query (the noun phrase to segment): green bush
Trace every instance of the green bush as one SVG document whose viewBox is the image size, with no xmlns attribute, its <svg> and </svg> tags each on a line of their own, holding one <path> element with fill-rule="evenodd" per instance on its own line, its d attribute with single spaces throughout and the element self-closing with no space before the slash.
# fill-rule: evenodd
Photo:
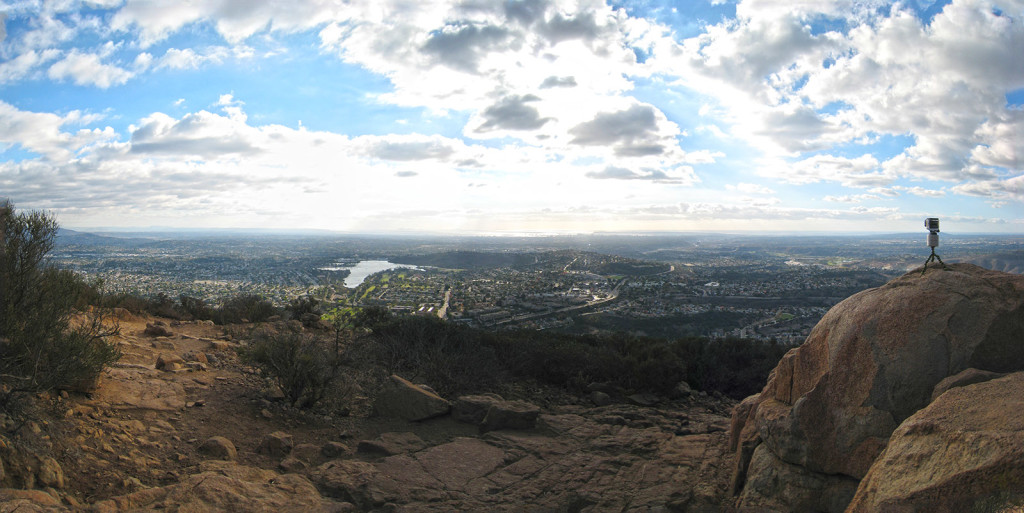
<svg viewBox="0 0 1024 513">
<path fill-rule="evenodd" d="M 82 314 L 72 322 L 75 305 L 87 297 L 99 297 L 99 292 L 71 271 L 57 269 L 46 261 L 46 256 L 52 249 L 58 226 L 51 216 L 38 212 L 17 214 L 11 209 L 0 205 L 0 390 L 0 404 L 6 407 L 17 394 L 57 389 L 85 390 L 91 387 L 104 368 L 117 360 L 121 353 L 105 338 L 118 330 L 117 323 L 104 317 L 102 308 L 92 314 Z"/>
<path fill-rule="evenodd" d="M 340 372 L 341 359 L 331 343 L 315 335 L 296 331 L 275 332 L 269 329 L 264 329 L 256 332 L 248 345 L 240 348 L 239 353 L 243 360 L 257 367 L 277 384 L 293 406 L 305 408 L 314 406 L 326 397 Z"/>
</svg>

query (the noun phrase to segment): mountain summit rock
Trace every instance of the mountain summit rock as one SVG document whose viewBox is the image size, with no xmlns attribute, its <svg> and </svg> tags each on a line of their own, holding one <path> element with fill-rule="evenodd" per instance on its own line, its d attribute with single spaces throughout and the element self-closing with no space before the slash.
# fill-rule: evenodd
<svg viewBox="0 0 1024 513">
<path fill-rule="evenodd" d="M 844 511 L 860 484 L 901 423 L 930 404 L 937 384 L 970 368 L 989 372 L 994 376 L 1024 370 L 1024 276 L 991 271 L 969 264 L 953 264 L 946 267 L 913 271 L 880 287 L 861 292 L 834 306 L 812 331 L 805 343 L 786 354 L 775 368 L 762 392 L 744 400 L 734 411 L 730 433 L 730 448 L 738 453 L 733 485 L 739 511 Z M 990 492 L 971 484 L 971 494 Z"/>
</svg>

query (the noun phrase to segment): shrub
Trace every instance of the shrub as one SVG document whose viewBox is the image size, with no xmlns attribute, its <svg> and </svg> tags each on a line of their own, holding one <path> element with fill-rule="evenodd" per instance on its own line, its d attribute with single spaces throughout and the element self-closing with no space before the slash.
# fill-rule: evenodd
<svg viewBox="0 0 1024 513">
<path fill-rule="evenodd" d="M 390 373 L 397 373 L 408 379 L 426 383 L 443 395 L 491 389 L 508 377 L 508 372 L 505 363 L 500 360 L 494 348 L 493 335 L 444 322 L 435 317 L 401 316 L 376 326 L 373 332 L 372 342 L 365 346 L 369 358 L 381 365 Z"/>
<path fill-rule="evenodd" d="M 320 301 L 315 298 L 308 296 L 303 296 L 292 300 L 285 308 L 286 311 L 292 319 L 302 319 L 304 315 L 310 314 L 319 316 L 320 312 Z"/>
<path fill-rule="evenodd" d="M 240 294 L 228 300 L 219 308 L 213 312 L 212 319 L 218 324 L 228 324 L 244 322 L 264 322 L 279 313 L 271 302 L 256 294 Z"/>
<path fill-rule="evenodd" d="M 314 335 L 297 331 L 275 332 L 267 329 L 256 332 L 247 347 L 240 348 L 239 353 L 243 360 L 257 367 L 280 387 L 293 406 L 306 408 L 316 405 L 328 394 L 331 386 L 339 374 L 341 359 L 338 353 L 334 351 L 332 344 Z"/>
<path fill-rule="evenodd" d="M 84 297 L 97 294 L 97 290 L 72 272 L 55 268 L 46 261 L 46 256 L 52 249 L 58 226 L 51 216 L 38 212 L 18 214 L 0 204 L 0 384 L 3 390 L 0 405 L 6 407 L 17 394 L 57 389 L 81 390 L 90 388 L 104 368 L 120 358 L 119 350 L 104 338 L 117 332 L 117 324 L 104 316 L 101 309 L 72 321 L 75 305 Z"/>
<path fill-rule="evenodd" d="M 575 335 L 530 331 L 488 332 L 447 323 L 435 318 L 405 316 L 377 325 L 372 336 L 364 340 L 361 357 L 377 363 L 387 371 L 427 383 L 443 394 L 478 392 L 494 390 L 512 378 L 529 380 L 581 392 L 591 383 L 598 382 L 616 386 L 626 391 L 668 394 L 683 380 L 698 390 L 718 391 L 738 400 L 760 390 L 774 366 L 789 347 L 779 344 L 743 339 L 716 340 L 694 337 L 671 340 L 635 336 L 622 333 L 606 335 Z"/>
<path fill-rule="evenodd" d="M 182 294 L 179 298 L 180 309 L 183 314 L 193 320 L 204 320 L 211 319 L 213 314 L 212 310 L 202 299 L 196 298 Z"/>
</svg>

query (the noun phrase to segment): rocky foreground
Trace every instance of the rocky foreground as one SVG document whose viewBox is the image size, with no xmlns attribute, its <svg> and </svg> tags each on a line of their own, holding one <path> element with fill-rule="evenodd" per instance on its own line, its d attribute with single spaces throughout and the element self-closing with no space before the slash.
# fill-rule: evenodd
<svg viewBox="0 0 1024 513">
<path fill-rule="evenodd" d="M 0 511 L 469 511 L 717 511 L 726 502 L 733 456 L 727 449 L 728 412 L 733 403 L 682 389 L 674 402 L 652 397 L 615 398 L 596 389 L 590 397 L 555 401 L 547 408 L 490 395 L 458 398 L 450 402 L 421 387 L 394 377 L 394 386 L 367 400 L 367 415 L 323 416 L 286 407 L 254 372 L 237 362 L 235 338 L 210 324 L 139 319 L 121 311 L 119 343 L 126 356 L 106 372 L 90 398 L 64 394 L 44 398 L 30 422 L 21 425 L 4 418 L 9 443 L 0 449 L 3 469 Z"/>
<path fill-rule="evenodd" d="M 1024 277 L 957 264 L 908 274 L 881 287 L 853 295 L 826 314 L 803 345 L 789 352 L 777 365 L 762 392 L 743 401 L 726 417 L 732 403 L 680 388 L 674 400 L 644 396 L 616 397 L 597 386 L 588 397 L 545 402 L 545 408 L 488 394 L 447 399 L 396 376 L 358 412 L 345 416 L 316 415 L 285 407 L 254 372 L 238 363 L 233 337 L 208 324 L 164 325 L 123 315 L 120 342 L 126 357 L 105 375 L 91 398 L 64 395 L 45 398 L 32 422 L 0 418 L 6 437 L 0 445 L 0 511 L 528 511 L 957 512 L 1024 511 Z"/>
</svg>

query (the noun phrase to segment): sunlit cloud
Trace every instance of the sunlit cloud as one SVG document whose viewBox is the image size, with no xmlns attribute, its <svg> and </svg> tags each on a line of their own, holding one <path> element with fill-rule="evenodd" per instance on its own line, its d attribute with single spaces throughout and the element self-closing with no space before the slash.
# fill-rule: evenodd
<svg viewBox="0 0 1024 513">
<path fill-rule="evenodd" d="M 734 15 L 670 21 L 644 4 L 542 0 L 507 2 L 304 1 L 284 3 L 269 0 L 168 3 L 111 0 L 6 6 L 0 49 L 0 189 L 25 208 L 48 208 L 76 223 L 144 222 L 164 215 L 184 223 L 259 226 L 271 223 L 344 229 L 463 230 L 746 229 L 744 218 L 809 230 L 837 220 L 850 229 L 885 229 L 921 215 L 926 206 L 955 204 L 961 221 L 976 228 L 1021 226 L 1024 171 L 1024 6 L 1013 0 L 953 0 L 926 17 L 911 3 L 879 1 L 787 2 L 737 1 Z M 404 223 L 380 222 L 394 212 L 404 212 Z M 722 3 L 697 1 L 696 13 Z"/>
</svg>

